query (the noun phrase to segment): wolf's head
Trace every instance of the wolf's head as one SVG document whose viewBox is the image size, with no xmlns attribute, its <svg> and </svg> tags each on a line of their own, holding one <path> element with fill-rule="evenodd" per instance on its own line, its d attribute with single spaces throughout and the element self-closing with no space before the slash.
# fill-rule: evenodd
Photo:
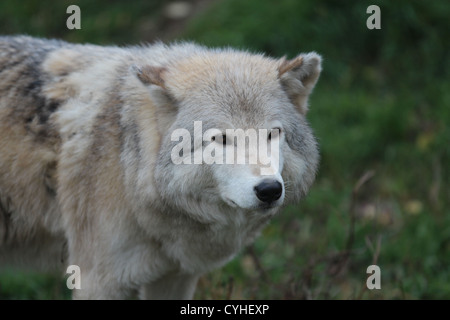
<svg viewBox="0 0 450 320">
<path fill-rule="evenodd" d="M 272 213 L 283 204 L 299 200 L 306 193 L 314 179 L 319 157 L 316 142 L 305 118 L 308 108 L 308 98 L 318 79 L 321 69 L 321 57 L 315 53 L 301 54 L 292 60 L 267 58 L 263 56 L 231 50 L 211 50 L 200 48 L 184 57 L 161 66 L 144 65 L 135 67 L 134 71 L 148 89 L 157 110 L 158 129 L 162 138 L 154 176 L 160 195 L 165 201 L 206 220 L 216 217 L 218 208 L 230 207 L 263 214 Z"/>
</svg>

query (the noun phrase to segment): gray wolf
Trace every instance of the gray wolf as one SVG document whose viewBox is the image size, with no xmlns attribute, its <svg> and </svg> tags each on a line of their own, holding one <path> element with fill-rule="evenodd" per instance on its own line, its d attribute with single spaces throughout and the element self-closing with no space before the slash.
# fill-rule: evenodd
<svg viewBox="0 0 450 320">
<path fill-rule="evenodd" d="M 25 36 L 0 36 L 0 266 L 14 265 L 64 272 L 69 264 L 80 267 L 81 289 L 72 290 L 74 299 L 123 299 L 137 294 L 141 298 L 172 299 L 189 299 L 193 297 L 198 277 L 228 262 L 244 247 L 252 242 L 266 224 L 284 205 L 297 202 L 306 194 L 314 179 L 319 159 L 317 143 L 307 122 L 308 98 L 318 79 L 321 69 L 321 57 L 315 53 L 300 54 L 294 59 L 277 59 L 229 48 L 211 49 L 191 43 L 163 44 L 120 48 L 72 44 L 56 40 L 39 39 Z M 218 143 L 227 150 L 235 146 L 225 135 L 227 129 L 265 129 L 278 132 L 280 160 L 269 174 L 261 175 L 261 164 L 175 164 L 170 155 L 179 142 L 171 139 L 171 133 L 180 128 L 187 129 L 194 137 L 194 121 L 201 121 L 203 131 L 214 128 L 222 133 L 181 153 L 194 153 L 196 148 Z"/>
</svg>

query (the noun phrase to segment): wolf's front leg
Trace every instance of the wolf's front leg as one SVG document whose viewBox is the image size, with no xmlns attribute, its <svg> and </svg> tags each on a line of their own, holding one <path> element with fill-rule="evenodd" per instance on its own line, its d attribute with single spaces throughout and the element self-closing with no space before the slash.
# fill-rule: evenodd
<svg viewBox="0 0 450 320">
<path fill-rule="evenodd" d="M 171 274 L 163 277 L 142 287 L 140 293 L 140 299 L 147 299 L 166 300 L 170 299 L 175 300 L 187 300 L 193 298 L 199 276 L 198 275 L 182 274 Z"/>
</svg>

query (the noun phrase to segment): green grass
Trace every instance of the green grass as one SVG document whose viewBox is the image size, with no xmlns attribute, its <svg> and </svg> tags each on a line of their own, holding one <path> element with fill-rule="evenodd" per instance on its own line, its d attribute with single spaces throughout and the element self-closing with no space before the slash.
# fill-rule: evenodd
<svg viewBox="0 0 450 320">
<path fill-rule="evenodd" d="M 312 96 L 308 118 L 320 143 L 321 163 L 317 179 L 310 192 L 300 205 L 290 207 L 272 221 L 251 248 L 245 250 L 227 266 L 202 277 L 195 297 L 208 299 L 450 299 L 450 173 L 450 107 L 449 55 L 445 40 L 448 36 L 448 20 L 450 5 L 444 1 L 425 3 L 421 1 L 362 1 L 347 3 L 331 0 L 317 2 L 288 0 L 272 1 L 246 0 L 221 0 L 214 3 L 192 19 L 178 39 L 194 40 L 210 46 L 229 46 L 263 52 L 276 57 L 314 50 L 324 56 L 324 71 Z M 60 9 L 14 7 L 7 1 L 0 4 L 0 26 L 9 33 L 24 32 L 48 36 L 58 36 L 75 41 L 91 41 L 99 43 L 118 43 L 133 42 L 146 37 L 141 31 L 148 21 L 160 20 L 161 2 L 153 2 L 140 10 L 126 7 L 121 1 L 94 8 L 81 0 L 83 31 L 76 32 L 59 29 L 46 15 L 60 14 Z M 64 289 L 64 279 L 9 271 L 0 275 L 0 299 L 43 299 L 66 298 L 70 292 Z M 380 6 L 382 14 L 382 30 L 370 31 L 365 26 L 367 6 L 375 3 Z M 381 269 L 381 290 L 365 290 L 367 267 L 375 262 Z M 353 193 L 359 179 L 368 173 L 372 176 Z M 38 12 L 43 18 L 39 19 L 31 12 Z M 58 21 L 65 21 L 65 13 Z"/>
<path fill-rule="evenodd" d="M 0 299 L 5 299 L 26 300 L 30 299 L 47 300 L 54 299 L 58 300 L 70 298 L 70 292 L 67 288 L 65 281 L 62 277 L 60 278 L 56 275 L 44 274 L 7 269 L 2 271 L 0 275 Z"/>
</svg>

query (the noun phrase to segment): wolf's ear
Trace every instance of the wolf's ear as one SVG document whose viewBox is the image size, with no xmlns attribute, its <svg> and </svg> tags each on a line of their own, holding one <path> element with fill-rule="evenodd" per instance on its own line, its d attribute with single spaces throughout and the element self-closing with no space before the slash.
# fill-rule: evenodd
<svg viewBox="0 0 450 320">
<path fill-rule="evenodd" d="M 140 67 L 134 65 L 130 67 L 132 71 L 141 81 L 141 82 L 147 85 L 152 85 L 150 84 L 156 85 L 162 88 L 165 88 L 164 77 L 163 75 L 167 68 L 147 65 Z"/>
<path fill-rule="evenodd" d="M 293 103 L 304 116 L 308 110 L 307 100 L 315 85 L 319 77 L 321 70 L 321 56 L 313 52 L 306 54 L 302 54 L 291 60 L 281 59 L 278 69 L 278 77 L 280 80 L 284 89 Z"/>
<path fill-rule="evenodd" d="M 164 73 L 166 73 L 167 69 L 163 67 L 150 66 L 148 65 L 140 67 L 133 65 L 130 68 L 131 72 L 145 85 L 148 86 L 150 96 L 158 114 L 158 127 L 161 132 L 167 132 L 169 128 L 175 120 L 178 110 L 175 100 L 169 92 L 165 85 Z"/>
</svg>

